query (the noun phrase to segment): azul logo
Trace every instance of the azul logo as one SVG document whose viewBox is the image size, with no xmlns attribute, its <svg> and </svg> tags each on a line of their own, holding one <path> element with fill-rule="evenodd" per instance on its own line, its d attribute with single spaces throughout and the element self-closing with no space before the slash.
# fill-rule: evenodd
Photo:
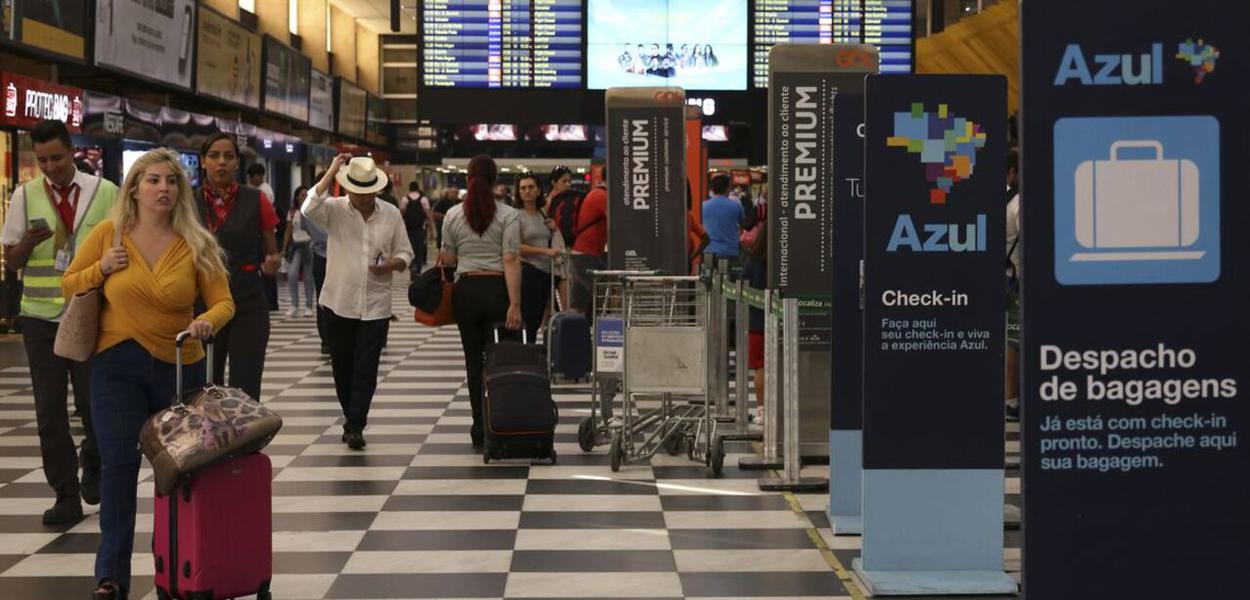
<svg viewBox="0 0 1250 600">
<path fill-rule="evenodd" d="M 936 111 L 926 111 L 923 103 L 913 103 L 910 111 L 894 113 L 894 133 L 887 140 L 887 146 L 905 149 L 907 153 L 914 156 L 923 167 L 926 181 L 930 184 L 929 201 L 931 205 L 945 205 L 955 185 L 971 178 L 975 172 L 978 154 L 987 144 L 987 136 L 980 124 L 964 117 L 957 117 L 946 104 L 939 104 Z M 887 252 L 897 252 L 901 247 L 916 252 L 982 252 L 986 250 L 986 215 L 978 213 L 975 223 L 962 225 L 951 223 L 917 225 L 911 215 L 905 213 L 898 216 L 887 247 Z"/>
<path fill-rule="evenodd" d="M 1142 85 L 1162 85 L 1164 81 L 1164 43 L 1155 43 L 1150 46 L 1149 51 L 1138 54 L 1124 53 L 1113 53 L 1097 54 L 1087 57 L 1080 44 L 1067 44 L 1052 85 L 1061 86 L 1074 82 L 1083 85 L 1129 86 Z M 1194 73 L 1194 83 L 1201 84 L 1205 76 L 1213 71 L 1220 52 L 1200 39 L 1196 45 L 1191 39 L 1179 44 L 1175 57 L 1189 65 Z"/>
<path fill-rule="evenodd" d="M 897 220 L 887 246 L 887 252 L 896 252 L 900 248 L 906 248 L 916 252 L 986 252 L 986 232 L 987 218 L 985 214 L 977 214 L 975 223 L 963 225 L 963 232 L 960 231 L 960 224 L 923 224 L 924 238 L 919 232 L 910 214 L 900 214 Z"/>
</svg>

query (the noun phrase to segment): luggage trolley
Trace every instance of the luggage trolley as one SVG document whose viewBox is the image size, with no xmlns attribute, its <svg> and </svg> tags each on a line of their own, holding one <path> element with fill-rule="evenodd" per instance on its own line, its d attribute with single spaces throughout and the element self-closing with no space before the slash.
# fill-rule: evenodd
<svg viewBox="0 0 1250 600">
<path fill-rule="evenodd" d="M 619 427 L 613 427 L 609 451 L 610 463 L 613 472 L 629 462 L 649 458 L 662 448 L 675 455 L 683 441 L 688 441 L 690 458 L 706 462 L 713 431 L 707 393 L 707 340 L 708 294 L 706 278 L 694 276 L 629 276 L 624 278 L 624 348 L 622 382 L 622 413 Z M 660 395 L 660 406 L 644 412 L 639 410 L 638 395 Z M 674 396 L 702 397 L 703 403 L 674 404 Z"/>
<path fill-rule="evenodd" d="M 593 348 L 590 414 L 579 423 L 578 444 L 583 451 L 590 452 L 597 446 L 607 444 L 611 436 L 612 404 L 619 385 L 623 368 L 624 334 L 624 278 L 631 276 L 649 276 L 660 275 L 661 271 L 619 270 L 590 270 L 593 282 L 592 312 L 595 320 L 592 328 Z"/>
</svg>

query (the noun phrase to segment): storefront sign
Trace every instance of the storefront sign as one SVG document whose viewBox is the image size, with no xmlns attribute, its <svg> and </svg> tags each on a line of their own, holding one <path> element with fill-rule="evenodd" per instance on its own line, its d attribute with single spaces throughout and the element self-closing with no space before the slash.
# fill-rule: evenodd
<svg viewBox="0 0 1250 600">
<path fill-rule="evenodd" d="M 68 2 L 64 0 L 0 0 L 0 32 L 5 40 L 12 40 L 31 47 L 84 61 L 86 55 L 86 36 L 89 14 L 83 2 Z"/>
<path fill-rule="evenodd" d="M 261 64 L 261 37 L 245 29 L 237 23 L 202 5 L 199 9 L 196 88 L 199 93 L 252 108 L 260 108 Z"/>
<path fill-rule="evenodd" d="M 55 84 L 4 72 L 0 79 L 0 86 L 4 91 L 4 109 L 0 116 L 0 123 L 27 129 L 31 128 L 41 120 L 54 119 L 64 121 L 72 132 L 76 132 L 81 128 L 83 120 L 83 109 L 82 89 Z"/>
<path fill-rule="evenodd" d="M 898 594 L 904 582 L 925 581 L 923 588 L 937 594 L 1013 593 L 1016 583 L 1002 571 L 1005 310 L 1005 235 L 1006 79 L 1000 76 L 882 75 L 867 78 L 865 158 L 863 436 L 863 556 L 855 567 L 874 595 Z"/>
<path fill-rule="evenodd" d="M 609 237 L 609 268 L 629 270 L 660 270 L 670 274 L 686 274 L 689 269 L 687 253 L 687 200 L 684 182 L 685 164 L 683 131 L 685 116 L 683 91 L 676 88 L 614 88 L 608 91 L 606 99 L 607 143 L 607 173 Z"/>
<path fill-rule="evenodd" d="M 167 0 L 147 2 L 138 2 L 123 0 L 104 0 L 97 3 L 95 37 L 95 59 L 98 64 L 113 67 L 163 83 L 191 89 L 195 22 L 194 0 Z"/>
<path fill-rule="evenodd" d="M 1022 5 L 1023 223 L 1023 483 L 1028 489 L 1024 511 L 1024 592 L 1028 598 L 1250 598 L 1243 557 L 1250 553 L 1250 448 L 1246 439 L 1250 410 L 1241 396 L 1250 362 L 1246 247 L 1240 239 L 1250 217 L 1243 195 L 1250 99 L 1250 11 L 1244 3 L 1211 0 L 1143 5 L 1125 0 L 1105 0 L 1093 12 L 1074 0 Z M 1163 569 L 1158 569 L 1160 548 L 1177 548 Z M 1079 22 L 1063 17 L 1074 9 L 1084 11 Z"/>
<path fill-rule="evenodd" d="M 309 105 L 311 66 L 310 59 L 270 37 L 264 37 L 265 59 L 265 84 L 264 109 L 303 122 L 309 119 Z"/>
</svg>

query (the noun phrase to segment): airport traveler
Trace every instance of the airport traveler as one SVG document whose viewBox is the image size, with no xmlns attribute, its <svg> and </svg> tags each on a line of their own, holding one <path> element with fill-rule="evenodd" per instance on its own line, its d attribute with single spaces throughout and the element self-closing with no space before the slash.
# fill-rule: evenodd
<svg viewBox="0 0 1250 600">
<path fill-rule="evenodd" d="M 443 234 L 443 223 L 448 212 L 460 202 L 459 190 L 453 187 L 444 190 L 441 198 L 433 207 L 431 213 L 434 220 L 434 226 L 436 231 L 437 243 L 438 248 L 442 248 Z"/>
<path fill-rule="evenodd" d="M 582 200 L 579 208 L 576 212 L 576 236 L 571 248 L 571 255 L 573 274 L 573 289 L 571 301 L 571 308 L 587 315 L 593 320 L 593 280 L 588 271 L 606 269 L 607 263 L 606 249 L 608 236 L 607 207 L 608 196 L 606 186 L 608 171 L 605 166 L 603 178 Z"/>
<path fill-rule="evenodd" d="M 327 256 L 327 233 L 307 218 L 301 218 L 301 225 L 311 238 L 309 243 L 313 258 L 313 272 L 314 286 L 317 298 L 314 302 L 314 308 L 317 321 L 317 329 L 320 342 L 320 354 L 329 355 L 328 339 L 325 332 L 325 316 L 326 310 L 320 305 L 319 300 L 326 276 Z M 324 171 L 315 179 L 319 181 L 324 175 Z"/>
<path fill-rule="evenodd" d="M 553 212 L 557 207 L 555 200 L 565 192 L 571 189 L 572 185 L 572 172 L 568 167 L 562 166 L 558 166 L 553 168 L 549 175 L 548 182 L 549 187 L 545 203 Z"/>
<path fill-rule="evenodd" d="M 456 280 L 453 297 L 454 311 L 464 353 L 472 413 L 471 440 L 474 446 L 482 446 L 484 442 L 482 403 L 483 383 L 482 377 L 487 341 L 493 339 L 495 329 L 501 324 L 514 331 L 522 327 L 521 292 L 520 227 L 517 210 L 495 201 L 492 191 L 497 175 L 496 163 L 489 156 L 478 155 L 468 165 L 468 194 L 464 202 L 450 209 L 443 224 L 443 242 L 439 259 L 444 266 L 456 268 Z"/>
<path fill-rule="evenodd" d="M 427 234 L 433 221 L 430 211 L 429 199 L 421 192 L 418 182 L 414 181 L 409 184 L 409 193 L 400 202 L 400 210 L 403 217 L 410 243 L 414 251 L 414 258 L 409 267 L 412 277 L 419 275 L 425 266 L 428 256 Z"/>
<path fill-rule="evenodd" d="M 139 445 L 140 430 L 149 416 L 170 406 L 175 390 L 175 336 L 187 329 L 195 340 L 206 340 L 229 322 L 235 310 L 218 240 L 199 223 L 193 193 L 176 152 L 157 148 L 139 157 L 127 175 L 109 219 L 102 221 L 82 243 L 61 283 L 65 297 L 103 286 L 96 353 L 91 366 L 91 408 L 102 461 L 100 539 L 95 562 L 96 600 L 125 599 L 130 582 L 137 504 L 138 477 L 141 464 Z M 183 391 L 201 387 L 206 379 L 203 348 L 197 341 L 184 346 Z M 194 313 L 197 298 L 202 298 L 208 310 Z M 119 231 L 121 244 L 114 244 Z"/>
<path fill-rule="evenodd" d="M 240 389 L 253 398 L 261 399 L 261 383 L 270 331 L 269 303 L 266 297 L 262 275 L 273 275 L 280 266 L 280 256 L 274 230 L 279 220 L 271 202 L 258 189 L 239 185 L 235 179 L 240 159 L 235 135 L 219 132 L 209 137 L 201 149 L 201 164 L 206 174 L 203 185 L 196 195 L 196 205 L 202 221 L 215 236 L 226 255 L 227 270 L 230 276 L 230 289 L 236 308 L 234 318 L 218 332 L 213 344 L 214 366 L 213 381 L 222 382 L 228 361 L 230 376 L 229 385 Z"/>
<path fill-rule="evenodd" d="M 1009 419 L 1016 421 L 1019 417 L 1019 397 L 1020 357 L 1019 347 L 1020 335 L 1020 304 L 1019 283 L 1023 277 L 1021 258 L 1021 197 L 1017 183 L 1018 153 L 1014 148 L 1008 151 L 1007 164 L 1008 194 L 1010 194 L 1006 210 L 1006 242 L 1008 250 L 1004 263 L 1008 280 L 1007 299 L 1008 314 L 1007 318 L 1006 381 L 1006 414 Z"/>
<path fill-rule="evenodd" d="M 516 204 L 515 204 L 507 186 L 503 184 L 497 184 L 493 190 L 495 200 L 511 207 L 518 208 L 520 207 Z"/>
<path fill-rule="evenodd" d="M 282 235 L 282 214 L 278 209 L 273 189 L 265 179 L 266 173 L 265 167 L 258 162 L 249 165 L 246 171 L 249 186 L 258 190 L 274 209 L 274 214 L 278 215 L 280 221 L 274 226 L 275 239 L 280 239 Z M 262 273 L 264 291 L 270 311 L 275 311 L 279 310 L 276 272 L 274 273 Z"/>
<path fill-rule="evenodd" d="M 20 312 L 24 344 L 31 377 L 44 478 L 56 494 L 55 504 L 43 514 L 42 523 L 52 525 L 79 522 L 83 515 L 79 497 L 91 506 L 99 503 L 100 460 L 93 425 L 90 403 L 90 365 L 55 356 L 53 350 L 60 319 L 67 305 L 61 294 L 62 275 L 74 253 L 100 221 L 106 218 L 116 198 L 117 187 L 110 182 L 75 169 L 71 137 L 63 121 L 49 120 L 38 123 L 30 133 L 41 176 L 18 187 L 13 193 L 0 239 L 9 269 L 26 269 Z M 85 436 L 80 452 L 75 448 L 67 405 L 67 380 L 72 380 L 76 411 L 83 421 Z M 13 285 L 15 277 L 5 282 Z"/>
<path fill-rule="evenodd" d="M 299 316 L 299 291 L 301 276 L 305 290 L 305 305 L 302 316 L 307 318 L 313 316 L 316 299 L 313 257 L 311 245 L 311 236 L 303 226 L 303 217 L 300 209 L 307 194 L 307 188 L 299 185 L 287 216 L 289 225 L 283 243 L 283 255 L 287 258 L 289 267 L 287 272 L 288 284 L 291 305 L 286 314 L 289 319 Z"/>
<path fill-rule="evenodd" d="M 398 208 L 379 199 L 377 195 L 389 182 L 385 172 L 376 166 L 372 158 L 339 154 L 301 208 L 304 217 L 326 231 L 328 238 L 328 260 L 326 278 L 319 301 L 326 310 L 324 316 L 336 393 L 345 418 L 342 439 L 352 450 L 361 450 L 366 444 L 363 434 L 376 387 L 381 352 L 386 342 L 392 315 L 392 284 L 394 272 L 405 270 L 414 255 Z M 347 194 L 342 197 L 328 198 L 331 185 L 336 181 Z"/>
<path fill-rule="evenodd" d="M 754 422 L 762 424 L 765 386 L 764 373 L 764 310 L 752 307 L 749 313 L 748 342 L 748 368 L 754 372 L 756 406 L 751 415 Z M 742 276 L 746 284 L 755 289 L 762 290 L 767 287 L 767 258 L 768 250 L 767 219 L 760 219 L 760 229 L 749 247 L 745 249 L 745 254 L 742 269 Z"/>
<path fill-rule="evenodd" d="M 706 251 L 718 258 L 727 258 L 737 262 L 740 252 L 739 234 L 744 217 L 742 204 L 728 197 L 730 186 L 730 177 L 725 174 L 716 174 L 711 178 L 710 187 L 712 197 L 702 203 L 702 222 L 711 240 Z"/>
<path fill-rule="evenodd" d="M 524 174 L 516 182 L 521 206 L 518 215 L 521 236 L 520 249 L 522 260 L 522 283 L 521 287 L 522 313 L 529 343 L 537 343 L 537 333 L 544 319 L 544 313 L 550 300 L 553 272 L 553 261 L 561 256 L 560 250 L 552 246 L 553 233 L 559 235 L 555 223 L 543 213 L 544 202 L 537 177 L 531 174 Z"/>
</svg>

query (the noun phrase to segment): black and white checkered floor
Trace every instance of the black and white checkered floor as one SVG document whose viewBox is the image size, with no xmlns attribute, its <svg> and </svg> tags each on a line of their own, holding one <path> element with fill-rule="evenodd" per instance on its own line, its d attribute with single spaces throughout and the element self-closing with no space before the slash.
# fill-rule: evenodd
<svg viewBox="0 0 1250 600">
<path fill-rule="evenodd" d="M 557 432 L 558 466 L 506 461 L 485 465 L 469 443 L 470 417 L 463 361 L 455 328 L 426 329 L 405 318 L 393 323 L 363 452 L 350 451 L 339 441 L 339 413 L 327 357 L 321 355 L 313 319 L 274 315 L 262 399 L 284 417 L 285 427 L 267 451 L 274 463 L 274 595 L 278 599 L 509 598 L 862 598 L 848 567 L 858 552 L 859 538 L 832 536 L 825 514 L 826 495 L 788 495 L 759 492 L 754 474 L 727 467 L 724 478 L 708 479 L 705 468 L 681 456 L 658 455 L 648 466 L 627 466 L 612 474 L 604 448 L 586 455 L 576 445 L 577 422 L 587 413 L 587 394 L 576 388 L 557 390 L 562 415 Z M 52 529 L 40 524 L 40 516 L 53 499 L 42 474 L 28 370 L 22 366 L 0 364 L 0 599 L 45 600 L 88 597 L 98 535 L 95 506 L 78 526 Z M 146 464 L 141 483 L 132 598 L 155 598 L 151 581 L 152 484 Z M 1019 575 L 1019 531 L 1006 530 L 1005 568 Z M 1019 505 L 1019 478 L 1014 467 L 1007 476 L 1007 504 Z M 1009 462 L 1018 457 L 1018 428 L 1011 426 L 1008 444 Z M 727 465 L 752 449 L 748 444 L 734 444 Z M 397 290 L 394 305 L 402 315 L 406 301 Z M 819 474 L 828 467 L 813 466 L 804 473 Z"/>
</svg>

